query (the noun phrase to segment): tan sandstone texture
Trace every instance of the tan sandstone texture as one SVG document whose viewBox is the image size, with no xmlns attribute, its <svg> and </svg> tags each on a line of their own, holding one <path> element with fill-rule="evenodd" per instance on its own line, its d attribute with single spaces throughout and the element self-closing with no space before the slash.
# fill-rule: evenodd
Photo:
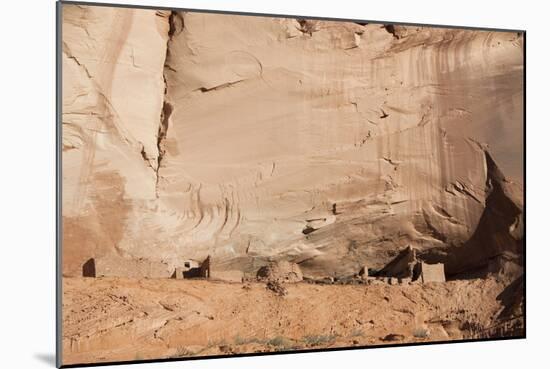
<svg viewBox="0 0 550 369">
<path fill-rule="evenodd" d="M 141 345 L 141 358 L 278 349 L 266 342 L 279 336 L 293 341 L 285 346 L 312 347 L 299 340 L 320 335 L 351 336 L 358 318 L 364 337 L 358 344 L 414 340 L 413 324 L 419 323 L 417 336 L 435 340 L 482 336 L 493 329 L 501 310 L 521 306 L 522 290 L 509 299 L 495 298 L 514 280 L 521 280 L 524 236 L 523 213 L 523 34 L 515 33 L 295 19 L 129 9 L 94 6 L 63 5 L 62 13 L 62 187 L 64 304 L 64 346 L 66 363 L 138 359 L 127 344 Z M 141 279 L 155 277 L 135 270 L 175 270 L 186 260 L 203 260 L 210 255 L 212 274 L 236 281 L 255 278 L 260 267 L 283 261 L 297 267 L 299 279 L 336 281 L 351 278 L 362 269 L 381 270 L 408 246 L 414 247 L 420 260 L 430 264 L 443 263 L 447 279 L 457 279 L 440 285 L 344 286 L 299 284 L 280 286 L 287 295 L 264 299 L 264 290 L 254 284 L 245 304 L 219 286 L 224 282 L 149 280 L 144 292 Z M 126 260 L 117 275 L 96 281 L 82 279 L 84 265 L 90 260 Z M 258 304 L 264 306 L 273 325 L 260 332 L 264 320 L 241 315 Z M 209 344 L 235 338 L 211 333 L 218 330 L 238 333 L 247 345 L 220 344 L 211 350 Z M 387 288 L 405 305 L 387 310 L 383 296 Z M 192 323 L 201 328 L 195 343 L 179 337 Z M 330 299 L 340 299 L 338 289 L 357 304 L 347 310 Z M 148 294 L 160 294 L 165 285 L 167 304 L 162 311 Z M 224 300 L 237 311 L 231 320 L 218 299 Z M 383 314 L 378 317 L 360 315 L 373 306 Z M 462 308 L 443 301 L 446 295 L 459 299 Z M 322 305 L 335 303 L 338 320 Z M 180 290 L 194 297 L 189 301 L 175 297 Z M 116 322 L 103 320 L 112 306 Z M 96 299 L 107 304 L 107 310 L 96 311 Z M 279 332 L 275 326 L 288 323 L 294 329 Z M 484 291 L 489 293 L 465 302 L 460 295 L 476 296 Z M 89 304 L 92 312 L 79 312 L 79 304 Z M 350 344 L 336 339 L 324 346 Z M 227 285 L 241 294 L 239 283 Z M 441 302 L 446 315 L 436 315 Z M 140 269 L 128 260 L 139 260 Z M 427 307 L 424 297 L 435 301 Z"/>
</svg>

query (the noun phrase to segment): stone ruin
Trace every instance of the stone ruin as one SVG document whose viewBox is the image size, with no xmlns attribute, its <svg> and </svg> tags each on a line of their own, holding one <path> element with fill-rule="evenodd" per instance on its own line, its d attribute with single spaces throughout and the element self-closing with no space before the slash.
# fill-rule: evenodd
<svg viewBox="0 0 550 369">
<path fill-rule="evenodd" d="M 363 265 L 365 266 L 362 266 L 358 274 L 359 277 L 366 279 L 369 275 L 369 269 L 367 265 Z"/>
<path fill-rule="evenodd" d="M 446 282 L 444 268 L 444 264 L 440 263 L 434 264 L 429 264 L 422 262 L 418 262 L 415 267 L 415 272 L 418 276 L 418 278 L 422 283 L 433 282 Z"/>
<path fill-rule="evenodd" d="M 240 283 L 243 282 L 244 276 L 244 272 L 237 270 L 220 270 L 213 264 L 210 255 L 204 261 L 200 262 L 193 260 L 185 261 L 183 267 L 176 268 L 175 277 L 177 279 L 204 278 L 212 280 L 228 282 L 236 282 Z"/>
<path fill-rule="evenodd" d="M 391 261 L 382 269 L 376 274 L 383 276 L 401 278 L 414 278 L 414 270 L 415 266 L 418 262 L 416 252 L 417 250 L 411 247 L 412 246 L 408 246 L 403 250 Z"/>
<path fill-rule="evenodd" d="M 431 264 L 418 260 L 417 255 L 417 250 L 409 245 L 403 250 L 389 263 L 381 270 L 377 273 L 377 277 L 387 281 L 389 284 L 406 283 L 413 281 L 418 281 L 423 283 L 434 282 L 446 282 L 444 267 L 444 264 L 440 263 L 435 264 Z"/>
<path fill-rule="evenodd" d="M 200 262 L 196 260 L 186 260 L 181 267 L 177 267 L 173 276 L 175 279 L 182 279 L 203 278 L 216 281 L 233 282 L 242 283 L 245 277 L 244 272 L 239 270 L 221 270 L 213 263 L 210 254 L 204 261 Z"/>
<path fill-rule="evenodd" d="M 210 278 L 210 263 L 211 259 L 209 255 L 202 263 L 196 260 L 190 259 L 183 262 L 183 266 L 175 268 L 175 271 L 173 277 L 176 279 L 204 278 Z"/>
<path fill-rule="evenodd" d="M 301 270 L 298 264 L 282 260 L 280 261 L 272 262 L 260 268 L 257 273 L 257 279 L 261 281 L 269 282 L 292 283 L 299 282 L 303 280 L 303 275 Z"/>
<path fill-rule="evenodd" d="M 193 259 L 186 260 L 176 267 L 163 261 L 153 261 L 145 259 L 133 259 L 112 255 L 89 259 L 82 267 L 82 274 L 86 277 L 116 277 L 139 278 L 169 278 L 182 279 L 203 278 L 228 282 L 242 282 L 246 279 L 243 271 L 237 270 L 217 270 L 212 264 L 210 255 L 203 262 Z M 393 285 L 418 281 L 423 283 L 434 282 L 446 282 L 444 264 L 429 264 L 417 259 L 417 250 L 409 246 L 403 250 L 388 264 L 373 276 L 369 276 L 369 268 L 365 264 L 355 277 L 355 283 L 376 281 Z M 303 281 L 304 277 L 298 264 L 283 260 L 271 262 L 261 267 L 257 272 L 256 279 L 261 282 L 292 283 Z M 496 264 L 505 259 L 501 257 L 495 261 Z M 343 285 L 351 281 L 342 280 Z"/>
<path fill-rule="evenodd" d="M 167 262 L 161 261 L 155 261 L 139 258 L 135 259 L 122 257 L 115 255 L 106 255 L 101 257 L 91 258 L 84 263 L 82 267 L 82 275 L 85 277 L 115 277 L 138 278 L 174 278 L 178 279 L 191 278 L 210 278 L 210 255 L 202 262 L 195 260 L 185 260 L 181 266 L 175 268 Z"/>
<path fill-rule="evenodd" d="M 170 278 L 172 273 L 172 269 L 169 264 L 161 261 L 152 261 L 144 259 L 133 259 L 112 255 L 107 255 L 100 257 L 92 258 L 86 261 L 82 268 L 82 275 L 85 277 L 116 277 L 139 278 Z"/>
<path fill-rule="evenodd" d="M 185 260 L 175 266 L 163 261 L 153 261 L 145 259 L 137 259 L 127 258 L 116 255 L 105 255 L 100 257 L 90 258 L 82 265 L 82 276 L 87 277 L 115 277 L 160 279 L 171 278 L 180 280 L 184 279 L 203 278 L 227 282 L 237 282 L 241 283 L 245 277 L 244 272 L 239 270 L 219 270 L 212 264 L 210 255 L 202 261 L 191 259 Z M 301 273 L 298 269 L 299 277 L 301 279 Z"/>
</svg>

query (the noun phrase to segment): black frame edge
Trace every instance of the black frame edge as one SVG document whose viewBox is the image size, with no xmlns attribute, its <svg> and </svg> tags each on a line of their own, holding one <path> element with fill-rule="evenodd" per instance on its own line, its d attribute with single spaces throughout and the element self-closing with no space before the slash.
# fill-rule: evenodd
<svg viewBox="0 0 550 369">
<path fill-rule="evenodd" d="M 56 151 L 55 155 L 56 159 L 56 254 L 56 316 L 55 359 L 56 367 L 60 368 L 62 365 L 62 248 L 62 210 L 61 206 L 62 188 L 62 166 L 61 157 L 62 153 L 61 149 L 62 119 L 62 55 L 62 2 L 58 1 L 55 8 L 56 14 L 56 32 L 55 49 L 56 71 L 56 84 L 55 88 L 56 98 L 56 140 Z"/>
<path fill-rule="evenodd" d="M 170 10 L 194 12 L 229 15 L 234 15 L 283 18 L 300 18 L 316 20 L 370 23 L 383 25 L 387 24 L 407 26 L 415 26 L 437 28 L 458 29 L 484 31 L 507 32 L 525 32 L 525 30 L 517 29 L 511 29 L 484 27 L 437 24 L 391 21 L 387 21 L 360 19 L 342 18 L 315 16 L 304 16 L 292 14 L 283 14 L 261 13 L 239 11 L 219 10 L 191 8 L 145 5 L 140 5 L 109 3 L 104 3 L 89 1 L 58 0 L 61 4 L 71 5 L 94 6 L 126 8 L 156 10 Z"/>
</svg>

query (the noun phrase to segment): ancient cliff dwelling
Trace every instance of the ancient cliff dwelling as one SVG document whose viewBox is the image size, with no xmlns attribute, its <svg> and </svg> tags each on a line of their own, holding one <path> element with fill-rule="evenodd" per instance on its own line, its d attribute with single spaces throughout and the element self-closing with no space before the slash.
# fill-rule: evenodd
<svg viewBox="0 0 550 369">
<path fill-rule="evenodd" d="M 326 348 L 521 336 L 524 332 L 523 34 L 514 32 L 477 30 L 127 8 L 67 4 L 62 6 L 62 68 L 63 362 L 68 364 Z"/>
</svg>

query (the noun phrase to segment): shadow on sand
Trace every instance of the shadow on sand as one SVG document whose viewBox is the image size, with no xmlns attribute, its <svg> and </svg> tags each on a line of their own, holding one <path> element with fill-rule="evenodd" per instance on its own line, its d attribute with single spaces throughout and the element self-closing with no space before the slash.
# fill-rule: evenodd
<svg viewBox="0 0 550 369">
<path fill-rule="evenodd" d="M 34 356 L 34 358 L 40 361 L 53 367 L 57 366 L 56 365 L 56 359 L 55 354 L 49 353 L 35 353 Z"/>
</svg>

